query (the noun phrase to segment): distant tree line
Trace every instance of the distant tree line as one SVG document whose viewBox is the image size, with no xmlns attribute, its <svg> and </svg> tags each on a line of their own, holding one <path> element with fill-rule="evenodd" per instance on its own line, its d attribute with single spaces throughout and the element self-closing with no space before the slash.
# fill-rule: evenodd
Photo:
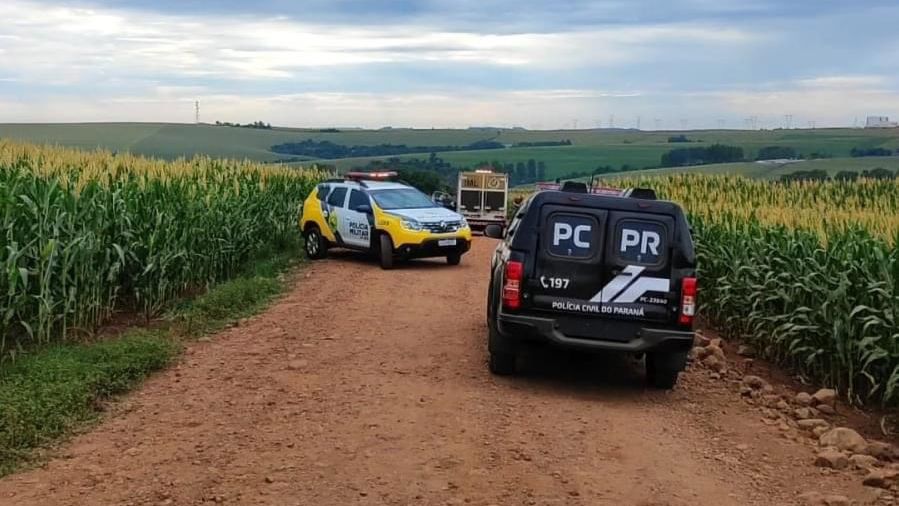
<svg viewBox="0 0 899 506">
<path fill-rule="evenodd" d="M 335 159 L 357 157 L 394 156 L 415 153 L 445 151 L 478 150 L 501 149 L 505 147 L 502 143 L 485 140 L 478 141 L 462 146 L 457 145 L 437 146 L 408 146 L 404 144 L 384 144 L 368 146 L 362 146 L 358 145 L 348 146 L 337 144 L 330 141 L 319 141 L 307 139 L 302 141 L 285 143 L 272 146 L 270 150 L 276 153 L 300 156 L 305 156 L 318 159 Z"/>
<path fill-rule="evenodd" d="M 768 146 L 760 149 L 757 154 L 756 160 L 766 160 L 789 159 L 795 159 L 801 157 L 794 148 L 787 146 Z"/>
<path fill-rule="evenodd" d="M 518 142 L 513 144 L 513 147 L 540 147 L 563 146 L 569 146 L 573 144 L 571 140 L 567 139 L 557 141 L 545 141 L 523 142 Z"/>
<path fill-rule="evenodd" d="M 258 121 L 251 123 L 245 124 L 226 122 L 216 121 L 215 124 L 217 126 L 221 126 L 243 128 L 262 129 L 266 129 L 270 130 L 273 127 L 268 123 Z"/>
<path fill-rule="evenodd" d="M 831 179 L 837 181 L 854 181 L 860 178 L 886 180 L 893 179 L 899 177 L 899 171 L 895 172 L 888 169 L 878 167 L 870 170 L 863 170 L 862 172 L 852 171 L 840 171 L 831 178 L 826 171 L 819 169 L 804 171 L 798 171 L 788 174 L 782 175 L 780 179 L 783 182 L 816 181 L 825 181 Z"/>
<path fill-rule="evenodd" d="M 672 150 L 662 155 L 661 162 L 661 167 L 674 167 L 736 162 L 744 159 L 743 149 L 739 147 L 720 144 L 715 144 L 707 147 L 702 147 L 680 148 Z"/>
<path fill-rule="evenodd" d="M 686 143 L 693 142 L 686 137 L 686 135 L 680 134 L 682 135 L 670 136 L 668 139 L 668 143 Z"/>
<path fill-rule="evenodd" d="M 895 153 L 892 150 L 884 148 L 876 147 L 878 148 L 863 148 L 855 147 L 850 151 L 851 157 L 864 157 L 887 156 L 891 156 Z"/>
</svg>

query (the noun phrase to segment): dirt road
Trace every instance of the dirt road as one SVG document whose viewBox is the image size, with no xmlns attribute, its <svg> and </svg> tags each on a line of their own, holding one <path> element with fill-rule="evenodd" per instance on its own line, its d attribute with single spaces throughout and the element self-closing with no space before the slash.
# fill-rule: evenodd
<svg viewBox="0 0 899 506">
<path fill-rule="evenodd" d="M 150 379 L 142 389 L 118 403 L 98 427 L 66 444 L 44 467 L 0 480 L 0 505 L 192 505 L 206 502 L 251 505 L 448 504 L 681 505 L 794 504 L 797 494 L 808 491 L 835 492 L 863 501 L 867 497 L 858 477 L 847 473 L 828 474 L 814 467 L 811 447 L 782 437 L 780 429 L 763 424 L 759 413 L 741 402 L 732 385 L 708 379 L 708 371 L 689 371 L 675 392 L 645 390 L 640 368 L 622 359 L 576 360 L 554 353 L 526 359 L 524 375 L 509 379 L 491 377 L 485 368 L 485 294 L 492 241 L 480 238 L 458 268 L 434 260 L 383 272 L 375 263 L 352 255 L 335 255 L 302 271 L 290 293 L 266 313 L 191 347 L 178 365 Z"/>
</svg>

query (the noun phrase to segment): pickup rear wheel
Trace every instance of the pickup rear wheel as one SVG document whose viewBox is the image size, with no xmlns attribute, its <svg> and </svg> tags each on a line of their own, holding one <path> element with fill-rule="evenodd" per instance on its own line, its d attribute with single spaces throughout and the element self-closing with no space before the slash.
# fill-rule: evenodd
<svg viewBox="0 0 899 506">
<path fill-rule="evenodd" d="M 666 353 L 656 352 L 646 354 L 646 367 L 647 379 L 651 386 L 660 389 L 672 389 L 676 385 L 679 374 L 686 368 L 687 352 L 668 352 Z"/>
<path fill-rule="evenodd" d="M 394 268 L 394 259 L 393 244 L 389 235 L 385 233 L 379 234 L 379 255 L 381 268 L 387 270 Z"/>
</svg>

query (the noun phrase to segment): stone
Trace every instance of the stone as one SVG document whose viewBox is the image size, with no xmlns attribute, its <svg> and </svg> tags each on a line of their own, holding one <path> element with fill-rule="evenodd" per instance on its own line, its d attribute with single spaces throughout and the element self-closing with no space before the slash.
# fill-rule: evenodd
<svg viewBox="0 0 899 506">
<path fill-rule="evenodd" d="M 820 404 L 817 406 L 817 410 L 821 413 L 827 415 L 833 415 L 837 414 L 835 409 L 832 405 L 828 404 Z"/>
<path fill-rule="evenodd" d="M 725 370 L 726 366 L 725 362 L 717 356 L 712 354 L 705 357 L 702 361 L 703 365 L 704 365 L 711 370 L 720 373 Z"/>
<path fill-rule="evenodd" d="M 870 470 L 868 474 L 864 478 L 862 483 L 866 486 L 885 489 L 889 488 L 889 484 L 887 479 L 885 473 L 880 470 Z"/>
<path fill-rule="evenodd" d="M 747 386 L 755 390 L 759 390 L 763 389 L 767 382 L 759 376 L 753 375 L 745 375 L 742 380 L 742 384 Z"/>
<path fill-rule="evenodd" d="M 794 417 L 798 420 L 803 420 L 813 418 L 812 412 L 811 412 L 810 408 L 802 407 L 803 408 L 798 408 L 793 411 Z"/>
<path fill-rule="evenodd" d="M 832 389 L 819 389 L 816 393 L 812 395 L 812 401 L 816 406 L 821 405 L 834 405 L 837 397 L 836 391 Z"/>
<path fill-rule="evenodd" d="M 868 446 L 867 442 L 862 436 L 852 429 L 841 427 L 837 427 L 821 435 L 819 439 L 819 444 L 826 447 L 831 446 L 843 451 L 849 451 L 853 453 L 864 453 Z"/>
<path fill-rule="evenodd" d="M 737 350 L 737 354 L 744 357 L 749 357 L 749 358 L 753 357 L 757 354 L 755 350 L 752 346 L 746 345 L 740 345 Z"/>
<path fill-rule="evenodd" d="M 790 407 L 788 403 L 782 399 L 781 399 L 776 403 L 775 407 L 780 410 L 785 412 L 789 410 Z"/>
<path fill-rule="evenodd" d="M 849 460 L 845 454 L 839 451 L 832 449 L 825 449 L 817 454 L 815 461 L 815 465 L 819 467 L 825 467 L 839 470 L 847 468 L 849 464 Z"/>
<path fill-rule="evenodd" d="M 302 370 L 308 366 L 308 360 L 302 359 L 293 360 L 288 363 L 287 369 L 293 371 Z"/>
<path fill-rule="evenodd" d="M 710 355 L 715 356 L 723 362 L 727 359 L 722 348 L 716 345 L 714 341 L 705 348 L 707 356 Z"/>
<path fill-rule="evenodd" d="M 818 438 L 825 433 L 830 430 L 829 426 L 819 426 L 814 428 L 813 427 L 812 432 L 816 438 Z"/>
<path fill-rule="evenodd" d="M 864 453 L 864 454 L 883 461 L 891 461 L 896 453 L 895 448 L 891 444 L 879 441 L 870 441 Z"/>
<path fill-rule="evenodd" d="M 812 418 L 810 419 L 805 419 L 797 421 L 797 425 L 801 428 L 805 430 L 812 430 L 817 427 L 829 427 L 830 424 L 825 420 Z M 822 446 L 831 446 L 840 448 L 836 445 L 828 445 L 822 444 Z"/>
<path fill-rule="evenodd" d="M 703 347 L 703 348 L 707 346 L 711 343 L 711 339 L 706 336 L 700 332 L 696 332 L 694 338 L 694 345 L 698 347 Z"/>
<path fill-rule="evenodd" d="M 799 504 L 805 506 L 850 506 L 851 502 L 847 497 L 835 494 L 825 495 L 819 492 L 814 491 L 801 494 L 797 498 Z"/>
<path fill-rule="evenodd" d="M 813 400 L 811 395 L 805 392 L 801 392 L 796 395 L 795 399 L 796 403 L 802 406 L 807 406 L 811 405 Z"/>
<path fill-rule="evenodd" d="M 857 469 L 869 469 L 878 465 L 879 463 L 878 459 L 874 457 L 869 455 L 859 454 L 855 454 L 849 457 L 849 462 Z"/>
</svg>

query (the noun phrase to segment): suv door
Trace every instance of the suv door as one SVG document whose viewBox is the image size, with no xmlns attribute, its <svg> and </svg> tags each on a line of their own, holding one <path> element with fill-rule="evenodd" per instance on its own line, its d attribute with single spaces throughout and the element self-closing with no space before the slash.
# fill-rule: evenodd
<svg viewBox="0 0 899 506">
<path fill-rule="evenodd" d="M 612 276 L 605 286 L 601 297 L 606 305 L 605 311 L 611 316 L 656 321 L 666 321 L 672 318 L 676 300 L 672 300 L 671 259 L 675 228 L 675 220 L 670 216 L 664 215 L 615 211 L 610 213 L 604 269 Z"/>
<path fill-rule="evenodd" d="M 603 272 L 605 249 L 605 231 L 608 214 L 607 210 L 554 205 L 544 205 L 541 209 L 540 230 L 533 276 L 530 284 L 534 308 L 580 315 L 598 315 L 602 313 L 600 294 L 604 281 Z"/>
<path fill-rule="evenodd" d="M 345 243 L 352 246 L 366 249 L 370 249 L 370 222 L 371 214 L 363 213 L 356 210 L 359 205 L 371 205 L 369 198 L 364 192 L 356 189 L 351 189 L 347 207 L 341 211 L 341 235 Z"/>
</svg>

